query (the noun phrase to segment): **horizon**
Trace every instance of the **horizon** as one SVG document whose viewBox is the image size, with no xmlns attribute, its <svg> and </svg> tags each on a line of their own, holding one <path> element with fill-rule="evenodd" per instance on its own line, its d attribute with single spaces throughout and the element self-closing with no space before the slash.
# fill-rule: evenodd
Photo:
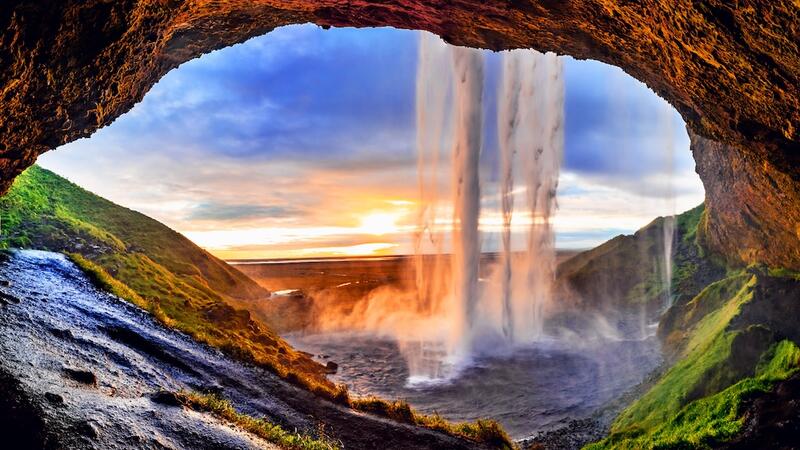
<svg viewBox="0 0 800 450">
<path fill-rule="evenodd" d="M 101 196 L 160 221 L 222 259 L 303 259 L 323 257 L 404 255 L 413 253 L 410 236 L 415 228 L 417 194 L 414 101 L 418 32 L 382 28 L 323 30 L 312 25 L 287 26 L 241 44 L 204 55 L 171 71 L 129 112 L 89 138 L 79 140 L 42 155 L 40 164 Z M 551 219 L 558 249 L 589 249 L 617 235 L 632 233 L 659 216 L 676 214 L 702 203 L 705 193 L 695 171 L 683 122 L 676 111 L 644 85 L 611 65 L 563 57 L 565 82 L 565 149 L 557 199 L 560 208 Z M 486 120 L 481 165 L 486 174 L 481 197 L 482 251 L 497 251 L 501 222 L 497 189 L 497 125 Z M 491 117 L 497 103 L 495 84 L 499 76 L 499 53 L 486 51 L 485 117 Z M 513 225 L 515 245 L 520 246 L 531 217 L 518 216 Z M 446 212 L 452 207 L 444 202 L 439 209 Z"/>
</svg>

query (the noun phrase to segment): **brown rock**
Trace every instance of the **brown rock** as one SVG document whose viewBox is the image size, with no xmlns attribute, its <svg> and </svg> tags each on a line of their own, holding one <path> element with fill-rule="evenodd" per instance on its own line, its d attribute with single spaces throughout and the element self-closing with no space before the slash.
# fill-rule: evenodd
<svg viewBox="0 0 800 450">
<path fill-rule="evenodd" d="M 62 372 L 69 378 L 80 383 L 93 386 L 97 385 L 97 379 L 96 375 L 92 372 L 87 370 L 65 367 Z"/>
<path fill-rule="evenodd" d="M 0 4 L 0 145 L 0 192 L 5 191 L 15 177 L 46 150 L 88 135 L 130 109 L 162 75 L 186 60 L 267 32 L 281 25 L 312 22 L 325 26 L 391 26 L 432 31 L 456 44 L 495 49 L 529 47 L 612 63 L 645 83 L 676 107 L 695 134 L 693 149 L 699 172 L 706 186 L 711 248 L 735 262 L 771 261 L 800 270 L 800 239 L 795 218 L 800 214 L 796 196 L 800 179 L 800 29 L 796 3 L 790 0 L 723 2 L 587 0 L 486 2 L 477 0 L 420 2 L 407 0 L 367 1 L 321 0 L 234 0 L 222 2 L 176 1 L 149 2 L 93 0 L 12 0 Z"/>
<path fill-rule="evenodd" d="M 333 374 L 337 373 L 339 367 L 337 363 L 330 361 L 328 361 L 325 366 L 325 372 L 328 374 Z"/>
</svg>

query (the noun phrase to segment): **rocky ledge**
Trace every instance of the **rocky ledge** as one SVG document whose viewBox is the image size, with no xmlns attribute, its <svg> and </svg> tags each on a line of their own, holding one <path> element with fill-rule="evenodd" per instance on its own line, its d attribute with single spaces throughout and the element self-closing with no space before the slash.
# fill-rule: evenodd
<svg viewBox="0 0 800 450">
<path fill-rule="evenodd" d="M 743 263 L 758 261 L 800 269 L 800 203 L 797 196 L 800 171 L 800 18 L 796 0 L 726 2 L 722 0 L 689 1 L 553 0 L 512 0 L 504 2 L 463 1 L 361 0 L 233 0 L 217 2 L 186 0 L 141 1 L 73 0 L 10 0 L 0 5 L 0 124 L 0 192 L 41 153 L 89 134 L 129 110 L 161 76 L 181 63 L 212 50 L 238 43 L 283 25 L 310 22 L 326 26 L 390 26 L 431 31 L 456 44 L 495 49 L 534 48 L 612 63 L 644 82 L 678 109 L 695 135 L 693 150 L 707 191 L 708 227 L 716 237 L 708 246 L 730 260 Z"/>
<path fill-rule="evenodd" d="M 0 257 L 0 280 L 14 280 L 7 286 L 0 286 L 0 291 L 17 301 L 0 303 L 0 433 L 9 448 L 132 448 L 253 449 L 277 447 L 212 415 L 182 407 L 174 392 L 212 392 L 230 400 L 241 413 L 262 417 L 289 430 L 315 435 L 321 431 L 331 440 L 348 449 L 396 448 L 413 449 L 451 448 L 458 449 L 477 448 L 476 444 L 428 430 L 412 427 L 350 410 L 323 400 L 278 378 L 272 373 L 228 359 L 217 350 L 198 343 L 183 334 L 162 327 L 144 311 L 109 294 L 96 290 L 79 269 L 60 254 L 35 251 L 21 251 Z"/>
</svg>

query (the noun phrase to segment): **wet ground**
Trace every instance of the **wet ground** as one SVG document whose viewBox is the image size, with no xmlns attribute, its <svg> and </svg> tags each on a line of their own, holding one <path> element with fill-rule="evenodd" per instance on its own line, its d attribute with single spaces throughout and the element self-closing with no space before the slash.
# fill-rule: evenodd
<svg viewBox="0 0 800 450">
<path fill-rule="evenodd" d="M 178 332 L 163 328 L 139 308 L 94 288 L 84 275 L 60 254 L 20 250 L 0 260 L 0 388 L 0 430 L 4 443 L 16 448 L 197 448 L 271 448 L 267 443 L 205 414 L 161 403 L 153 396 L 160 390 L 177 391 L 182 390 L 215 391 L 232 400 L 241 412 L 264 417 L 291 430 L 323 431 L 346 448 L 472 448 L 467 442 L 351 411 L 316 398 L 261 369 L 240 364 Z"/>
<path fill-rule="evenodd" d="M 312 353 L 322 361 L 335 361 L 340 369 L 333 379 L 347 384 L 351 390 L 361 395 L 373 394 L 388 398 L 403 398 L 424 413 L 438 413 L 451 420 L 462 421 L 488 417 L 500 421 L 515 440 L 525 438 L 565 426 L 572 420 L 589 418 L 600 408 L 642 381 L 661 361 L 657 341 L 654 337 L 644 340 L 610 340 L 575 343 L 547 341 L 521 348 L 500 356 L 480 356 L 454 380 L 438 383 L 408 384 L 409 375 L 405 361 L 394 341 L 366 334 L 341 333 L 337 334 L 293 335 L 286 337 L 295 347 Z"/>
</svg>

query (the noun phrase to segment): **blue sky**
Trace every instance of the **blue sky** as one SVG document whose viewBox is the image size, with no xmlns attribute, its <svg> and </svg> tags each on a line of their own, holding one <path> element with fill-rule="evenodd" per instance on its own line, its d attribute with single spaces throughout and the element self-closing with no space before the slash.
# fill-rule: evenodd
<svg viewBox="0 0 800 450">
<path fill-rule="evenodd" d="M 323 29 L 310 25 L 284 27 L 265 35 L 189 62 L 166 75 L 131 111 L 90 138 L 71 143 L 41 157 L 40 163 L 99 194 L 165 222 L 222 257 L 302 256 L 337 252 L 338 248 L 408 252 L 405 230 L 414 213 L 410 204 L 416 197 L 414 102 L 418 32 L 389 29 Z M 566 103 L 565 150 L 558 200 L 560 208 L 556 217 L 557 245 L 564 247 L 588 247 L 619 233 L 633 231 L 658 215 L 679 212 L 702 202 L 702 187 L 695 173 L 683 124 L 676 112 L 642 84 L 612 66 L 564 57 Z M 486 117 L 493 117 L 500 56 L 487 51 Z M 493 120 L 487 120 L 483 161 L 490 195 L 497 144 Z M 368 231 L 378 223 L 385 224 L 385 235 Z"/>
</svg>

